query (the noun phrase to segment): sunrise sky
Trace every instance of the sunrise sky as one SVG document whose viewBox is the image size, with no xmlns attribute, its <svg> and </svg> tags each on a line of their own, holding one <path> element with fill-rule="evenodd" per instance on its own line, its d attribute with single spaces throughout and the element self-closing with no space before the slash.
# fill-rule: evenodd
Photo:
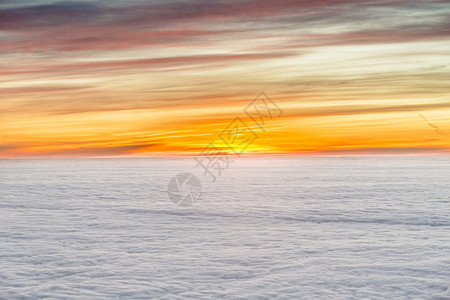
<svg viewBox="0 0 450 300">
<path fill-rule="evenodd" d="M 247 149 L 247 153 L 326 154 L 404 154 L 447 153 L 450 149 L 450 5 L 448 1 L 363 1 L 349 0 L 293 1 L 289 0 L 187 1 L 136 1 L 5 1 L 0 1 L 0 157 L 85 157 L 197 154 L 237 116 L 245 118 L 244 108 L 263 90 L 282 110 L 283 115 L 268 122 L 266 131 Z"/>
</svg>

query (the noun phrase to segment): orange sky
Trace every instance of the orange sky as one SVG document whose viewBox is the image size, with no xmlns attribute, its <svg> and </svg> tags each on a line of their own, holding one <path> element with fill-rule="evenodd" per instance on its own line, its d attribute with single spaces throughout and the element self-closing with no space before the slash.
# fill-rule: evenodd
<svg viewBox="0 0 450 300">
<path fill-rule="evenodd" d="M 450 148 L 450 70 L 450 39 L 449 4 L 445 1 L 283 1 L 255 0 L 227 2 L 218 1 L 90 1 L 59 2 L 29 1 L 0 3 L 0 157 L 79 157 L 196 154 L 212 141 L 217 140 L 220 132 L 237 116 L 252 124 L 242 110 L 263 90 L 283 111 L 283 115 L 267 122 L 265 131 L 247 148 L 246 153 L 404 154 L 447 153 Z"/>
</svg>

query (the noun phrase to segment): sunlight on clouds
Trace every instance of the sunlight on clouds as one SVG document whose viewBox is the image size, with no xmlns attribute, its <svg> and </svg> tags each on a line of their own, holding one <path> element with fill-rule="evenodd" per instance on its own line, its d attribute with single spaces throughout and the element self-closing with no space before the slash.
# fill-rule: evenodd
<svg viewBox="0 0 450 300">
<path fill-rule="evenodd" d="M 406 147 L 424 147 L 448 149 L 450 130 L 448 97 L 449 55 L 448 21 L 443 14 L 450 9 L 448 5 L 438 1 L 411 4 L 400 2 L 369 5 L 355 1 L 324 6 L 318 2 L 288 2 L 263 0 L 245 5 L 238 1 L 228 4 L 203 3 L 203 10 L 194 2 L 132 2 L 75 2 L 70 5 L 49 1 L 51 8 L 25 3 L 28 19 L 21 18 L 24 12 L 18 5 L 0 6 L 0 16 L 11 16 L 0 20 L 0 42 L 2 62 L 0 66 L 0 93 L 1 157 L 68 156 L 151 155 L 155 153 L 197 154 L 237 116 L 244 116 L 243 110 L 262 89 L 284 110 L 284 116 L 267 125 L 267 133 L 248 148 L 248 153 L 300 153 L 329 150 Z M 173 10 L 181 6 L 190 9 L 181 11 Z M 168 23 L 167 16 L 175 18 Z"/>
</svg>

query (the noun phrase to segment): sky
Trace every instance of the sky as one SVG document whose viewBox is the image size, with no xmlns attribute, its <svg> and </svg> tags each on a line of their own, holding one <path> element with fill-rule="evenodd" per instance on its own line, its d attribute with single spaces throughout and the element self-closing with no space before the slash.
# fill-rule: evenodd
<svg viewBox="0 0 450 300">
<path fill-rule="evenodd" d="M 198 0 L 152 1 L 29 1 L 0 0 L 0 158 L 55 157 L 106 157 L 198 154 L 215 141 L 236 117 L 240 117 L 249 132 L 254 131 L 258 137 L 244 149 L 247 154 L 401 154 L 450 153 L 450 3 L 446 1 L 387 1 L 326 0 L 314 1 L 272 0 L 202 1 Z M 262 92 L 283 112 L 266 121 L 263 131 L 243 111 Z M 218 148 L 229 152 L 226 143 L 219 143 Z"/>
</svg>

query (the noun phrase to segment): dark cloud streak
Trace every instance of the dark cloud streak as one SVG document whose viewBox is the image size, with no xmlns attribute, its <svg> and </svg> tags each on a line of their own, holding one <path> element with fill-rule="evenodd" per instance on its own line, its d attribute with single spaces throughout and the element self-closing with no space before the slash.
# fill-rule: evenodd
<svg viewBox="0 0 450 300">
<path fill-rule="evenodd" d="M 207 43 L 209 39 L 218 40 L 230 40 L 238 36 L 246 38 L 259 29 L 280 31 L 312 26 L 319 23 L 344 24 L 368 21 L 375 22 L 380 16 L 370 11 L 371 8 L 412 9 L 422 8 L 432 11 L 433 5 L 443 5 L 443 1 L 402 1 L 396 0 L 384 1 L 328 0 L 313 1 L 299 0 L 260 0 L 232 1 L 234 2 L 193 0 L 141 4 L 121 2 L 115 6 L 97 2 L 61 2 L 13 8 L 0 9 L 0 31 L 13 33 L 13 37 L 0 38 L 0 49 L 11 52 L 58 51 L 94 51 L 124 49 L 156 45 L 165 46 L 194 43 L 200 40 Z M 448 18 L 443 22 L 433 21 L 425 26 L 418 20 L 415 26 L 398 26 L 394 24 L 385 24 L 382 30 L 355 29 L 342 33 L 312 36 L 304 35 L 311 40 L 306 46 L 323 46 L 342 43 L 357 44 L 388 42 L 405 42 L 417 39 L 441 38 L 450 35 Z M 435 15 L 445 18 L 437 10 Z M 291 46 L 301 46 L 294 42 Z M 406 14 L 403 18 L 409 18 Z"/>
</svg>

